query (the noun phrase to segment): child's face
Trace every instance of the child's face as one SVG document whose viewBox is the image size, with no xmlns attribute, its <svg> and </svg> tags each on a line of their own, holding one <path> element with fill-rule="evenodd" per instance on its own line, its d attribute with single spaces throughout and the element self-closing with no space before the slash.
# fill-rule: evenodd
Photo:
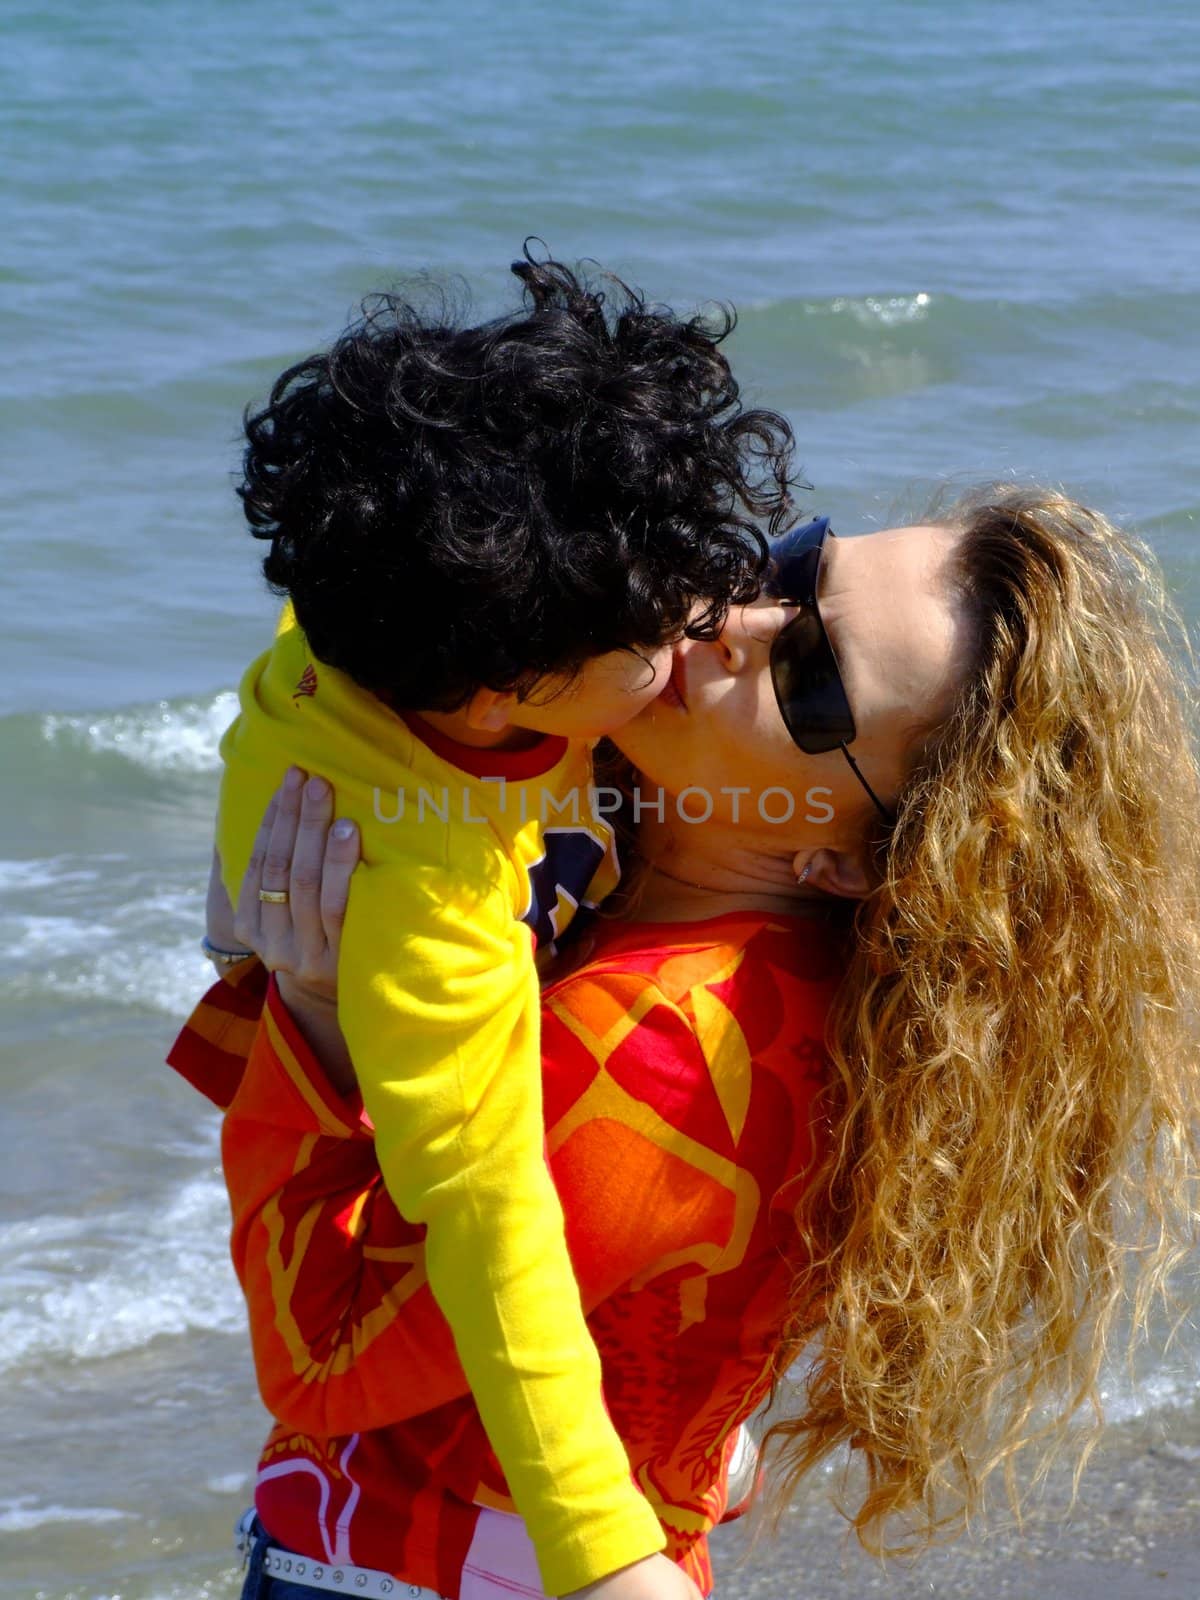
<svg viewBox="0 0 1200 1600">
<path fill-rule="evenodd" d="M 627 650 L 614 651 L 588 660 L 574 679 L 549 674 L 537 682 L 530 696 L 512 704 L 508 717 L 514 726 L 573 738 L 594 739 L 610 733 L 628 723 L 665 689 L 671 670 L 674 647 L 666 645 L 637 654 Z"/>
</svg>

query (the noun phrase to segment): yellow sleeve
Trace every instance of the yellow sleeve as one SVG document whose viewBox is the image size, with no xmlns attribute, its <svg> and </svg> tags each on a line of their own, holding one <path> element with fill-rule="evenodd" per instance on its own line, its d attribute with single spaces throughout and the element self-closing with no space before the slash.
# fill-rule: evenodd
<svg viewBox="0 0 1200 1600">
<path fill-rule="evenodd" d="M 354 878 L 341 956 L 339 1009 L 375 1137 L 383 1177 L 402 1215 L 427 1225 L 426 1259 L 430 1285 L 454 1334 L 459 1356 L 488 1435 L 533 1540 L 547 1594 L 564 1595 L 664 1546 L 656 1515 L 631 1480 L 628 1458 L 603 1405 L 599 1360 L 586 1325 L 566 1245 L 561 1208 L 546 1165 L 541 1097 L 539 994 L 529 929 L 514 919 L 511 894 L 500 884 L 466 879 L 449 866 L 392 862 L 361 865 Z"/>
</svg>

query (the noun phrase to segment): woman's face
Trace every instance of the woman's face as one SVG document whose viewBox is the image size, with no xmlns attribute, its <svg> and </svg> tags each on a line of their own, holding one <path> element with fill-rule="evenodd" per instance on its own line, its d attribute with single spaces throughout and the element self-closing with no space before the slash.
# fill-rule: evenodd
<svg viewBox="0 0 1200 1600">
<path fill-rule="evenodd" d="M 700 815 L 711 797 L 713 820 L 782 834 L 787 794 L 795 803 L 785 834 L 793 842 L 806 827 L 811 838 L 831 845 L 859 833 L 870 802 L 839 750 L 808 756 L 793 743 L 780 716 L 770 677 L 770 644 L 793 612 L 777 600 L 765 599 L 731 613 L 719 638 L 712 642 L 685 641 L 678 646 L 668 687 L 615 738 L 642 773 L 642 791 L 660 785 L 671 797 L 694 788 L 680 814 Z M 945 579 L 946 561 L 959 535 L 951 528 L 921 525 L 826 542 L 818 591 L 821 615 L 839 665 L 858 733 L 850 748 L 867 781 L 886 805 L 893 805 L 901 788 L 914 741 L 945 714 L 963 666 L 965 627 Z"/>
</svg>

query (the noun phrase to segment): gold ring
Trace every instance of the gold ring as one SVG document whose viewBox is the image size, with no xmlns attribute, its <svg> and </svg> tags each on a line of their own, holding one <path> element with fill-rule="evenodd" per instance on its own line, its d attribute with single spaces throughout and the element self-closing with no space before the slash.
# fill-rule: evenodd
<svg viewBox="0 0 1200 1600">
<path fill-rule="evenodd" d="M 261 902 L 279 905 L 287 904 L 289 900 L 289 892 L 285 890 L 273 890 L 259 889 L 259 898 Z"/>
</svg>

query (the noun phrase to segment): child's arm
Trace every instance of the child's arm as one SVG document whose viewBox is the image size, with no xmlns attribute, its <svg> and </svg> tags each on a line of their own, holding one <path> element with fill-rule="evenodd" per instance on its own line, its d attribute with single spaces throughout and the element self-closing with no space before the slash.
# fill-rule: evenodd
<svg viewBox="0 0 1200 1600">
<path fill-rule="evenodd" d="M 547 1593 L 564 1595 L 663 1546 L 657 1518 L 630 1478 L 627 1456 L 603 1406 L 599 1360 L 588 1332 L 565 1240 L 562 1214 L 545 1159 L 539 1030 L 540 998 L 529 929 L 514 918 L 510 894 L 482 880 L 458 880 L 448 901 L 442 884 L 415 884 L 401 870 L 364 865 L 356 875 L 341 954 L 341 1014 L 385 1182 L 403 1217 L 426 1225 L 425 1262 L 430 1286 L 448 1320 L 481 1419 L 533 1541 Z"/>
<path fill-rule="evenodd" d="M 485 839 L 472 866 L 456 857 L 398 859 L 394 835 L 387 863 L 366 863 L 355 876 L 340 963 L 342 1014 L 387 1188 L 405 1220 L 428 1226 L 424 1260 L 430 1286 L 454 1331 L 456 1347 L 482 1420 L 537 1550 L 547 1592 L 565 1594 L 662 1547 L 662 1532 L 649 1505 L 631 1480 L 625 1453 L 604 1408 L 598 1358 L 587 1330 L 564 1239 L 561 1209 L 546 1167 L 540 1093 L 539 996 L 529 929 L 515 919 L 512 894 Z M 413 852 L 435 848 L 436 836 L 426 831 L 412 837 Z M 287 803 L 299 811 L 300 796 L 293 790 Z"/>
</svg>

